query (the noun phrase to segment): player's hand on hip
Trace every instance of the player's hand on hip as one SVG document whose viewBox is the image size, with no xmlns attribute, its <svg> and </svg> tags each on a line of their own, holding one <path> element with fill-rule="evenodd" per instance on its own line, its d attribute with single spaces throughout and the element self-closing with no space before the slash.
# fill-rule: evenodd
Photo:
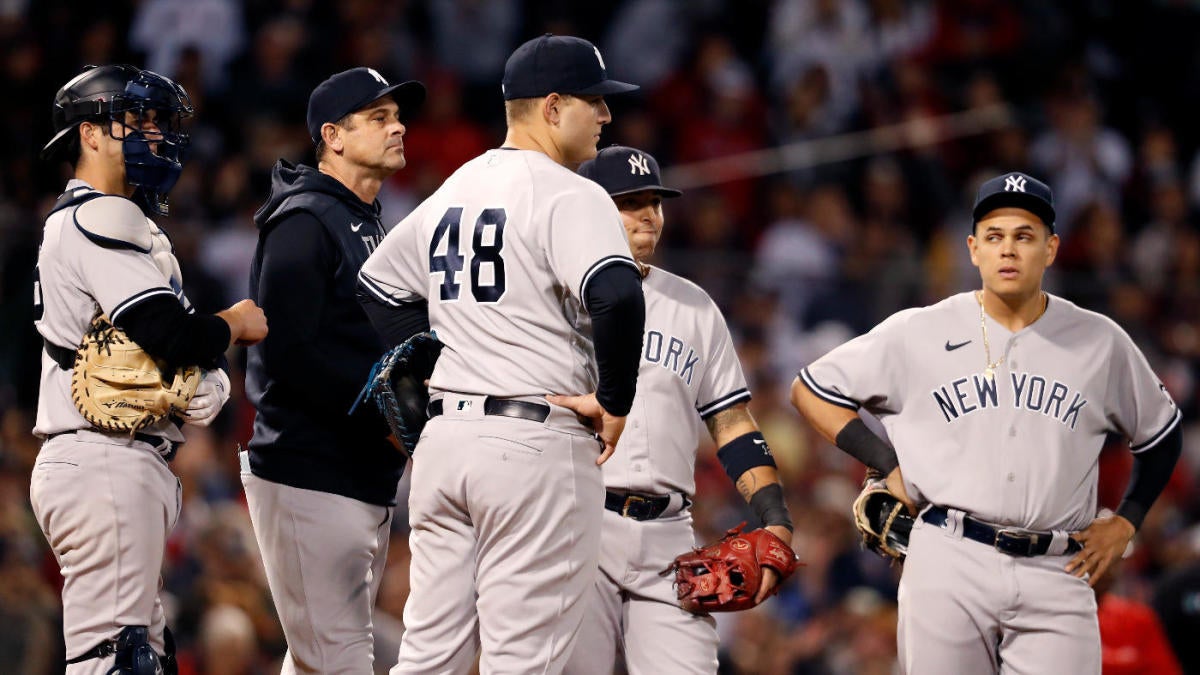
<svg viewBox="0 0 1200 675">
<path fill-rule="evenodd" d="M 552 404 L 567 408 L 584 417 L 591 419 L 593 428 L 605 446 L 596 463 L 601 466 L 613 453 L 625 425 L 626 417 L 613 415 L 607 412 L 593 394 L 568 396 L 558 395 L 547 395 L 546 400 Z"/>
<path fill-rule="evenodd" d="M 1114 561 L 1120 558 L 1137 531 L 1129 520 L 1117 515 L 1096 518 L 1086 529 L 1070 536 L 1083 545 L 1083 549 L 1074 556 L 1064 569 L 1078 578 L 1087 578 L 1089 585 L 1094 586 Z"/>
<path fill-rule="evenodd" d="M 909 496 L 905 487 L 901 470 L 899 465 L 887 475 L 885 480 L 887 490 L 904 504 L 911 515 L 916 516 L 917 510 L 914 502 Z"/>
<path fill-rule="evenodd" d="M 262 309 L 251 299 L 245 299 L 224 310 L 215 314 L 229 323 L 232 343 L 242 345 L 253 345 L 265 338 L 268 332 L 266 316 Z"/>
</svg>

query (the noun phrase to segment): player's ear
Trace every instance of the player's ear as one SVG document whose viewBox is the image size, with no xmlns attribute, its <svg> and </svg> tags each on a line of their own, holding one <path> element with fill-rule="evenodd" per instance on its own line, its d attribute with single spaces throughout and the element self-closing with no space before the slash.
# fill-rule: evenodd
<svg viewBox="0 0 1200 675">
<path fill-rule="evenodd" d="M 1047 248 L 1048 254 L 1046 262 L 1046 266 L 1048 267 L 1053 264 L 1056 257 L 1060 242 L 1060 237 L 1056 234 L 1050 234 L 1047 244 Z"/>
<path fill-rule="evenodd" d="M 325 122 L 321 128 L 321 135 L 324 145 L 329 149 L 335 152 L 342 152 L 344 145 L 341 135 L 341 130 L 339 126 L 333 123 Z"/>
<path fill-rule="evenodd" d="M 977 257 L 977 240 L 974 234 L 969 234 L 966 240 L 966 243 L 972 264 L 977 267 L 980 265 Z"/>
<path fill-rule="evenodd" d="M 561 118 L 561 109 L 563 102 L 562 97 L 556 93 L 551 93 L 542 100 L 541 110 L 544 120 L 549 124 L 553 126 L 557 126 Z"/>
<path fill-rule="evenodd" d="M 80 144 L 80 148 L 87 147 L 93 150 L 97 150 L 99 145 L 99 137 L 104 133 L 100 124 L 89 120 L 86 120 L 79 125 L 78 131 Z"/>
</svg>

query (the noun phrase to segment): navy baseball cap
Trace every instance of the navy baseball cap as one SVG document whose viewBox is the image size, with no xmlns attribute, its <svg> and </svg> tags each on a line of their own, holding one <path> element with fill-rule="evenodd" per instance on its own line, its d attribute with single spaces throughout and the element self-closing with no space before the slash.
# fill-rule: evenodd
<svg viewBox="0 0 1200 675">
<path fill-rule="evenodd" d="M 320 141 L 321 127 L 326 123 L 335 123 L 347 115 L 361 109 L 377 99 L 390 95 L 400 108 L 402 115 L 410 114 L 423 104 L 426 94 L 425 86 L 417 81 L 408 81 L 392 86 L 382 75 L 372 68 L 358 67 L 335 74 L 316 87 L 310 96 L 307 111 L 307 126 L 314 144 Z"/>
<path fill-rule="evenodd" d="M 615 145 L 600 150 L 595 158 L 584 162 L 578 169 L 579 174 L 594 181 L 602 186 L 611 197 L 651 189 L 665 197 L 678 197 L 682 194 L 679 190 L 663 186 L 659 166 L 653 156 L 631 147 Z"/>
<path fill-rule="evenodd" d="M 1011 172 L 993 178 L 985 182 L 980 186 L 973 209 L 973 223 L 978 223 L 980 219 L 993 210 L 1008 207 L 1024 209 L 1038 216 L 1046 225 L 1051 233 L 1054 233 L 1055 213 L 1052 190 L 1048 185 L 1022 172 Z"/>
<path fill-rule="evenodd" d="M 505 100 L 542 97 L 554 93 L 586 96 L 616 94 L 638 90 L 639 86 L 609 79 L 604 62 L 598 49 L 589 41 L 569 36 L 556 36 L 548 33 L 524 43 L 513 52 L 506 62 L 502 83 L 502 92 Z"/>
</svg>

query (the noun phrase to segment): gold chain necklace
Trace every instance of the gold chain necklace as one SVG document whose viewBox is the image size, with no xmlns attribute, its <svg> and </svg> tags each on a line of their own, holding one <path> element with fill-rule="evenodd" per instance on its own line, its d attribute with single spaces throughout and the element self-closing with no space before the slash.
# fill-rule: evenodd
<svg viewBox="0 0 1200 675">
<path fill-rule="evenodd" d="M 994 380 L 995 371 L 1004 361 L 1003 355 L 994 362 L 991 361 L 990 346 L 986 324 L 986 319 L 983 301 L 982 297 L 983 291 L 976 291 L 975 296 L 979 305 L 981 330 L 985 351 L 985 365 L 984 376 L 990 380 Z M 1033 321 L 1035 321 L 1043 315 L 1048 307 L 1048 297 L 1043 292 L 1043 309 Z"/>
<path fill-rule="evenodd" d="M 982 291 L 977 291 L 975 294 L 980 310 L 980 319 L 982 338 L 984 345 L 986 366 L 984 372 L 984 376 L 990 380 L 994 380 L 995 369 L 999 367 L 1004 360 L 1003 354 L 996 362 L 991 362 L 990 347 L 986 325 L 984 306 L 982 298 Z"/>
</svg>

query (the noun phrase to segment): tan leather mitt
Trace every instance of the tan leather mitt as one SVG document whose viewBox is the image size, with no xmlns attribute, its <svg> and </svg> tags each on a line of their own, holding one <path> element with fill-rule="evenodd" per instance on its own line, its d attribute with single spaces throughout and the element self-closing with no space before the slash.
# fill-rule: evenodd
<svg viewBox="0 0 1200 675">
<path fill-rule="evenodd" d="M 72 376 L 72 398 L 79 411 L 90 424 L 102 430 L 133 434 L 166 418 L 182 418 L 201 380 L 202 372 L 197 366 L 192 366 L 167 372 L 163 363 L 150 356 L 121 330 L 113 326 L 106 315 L 100 313 L 93 319 L 77 351 Z"/>
</svg>

